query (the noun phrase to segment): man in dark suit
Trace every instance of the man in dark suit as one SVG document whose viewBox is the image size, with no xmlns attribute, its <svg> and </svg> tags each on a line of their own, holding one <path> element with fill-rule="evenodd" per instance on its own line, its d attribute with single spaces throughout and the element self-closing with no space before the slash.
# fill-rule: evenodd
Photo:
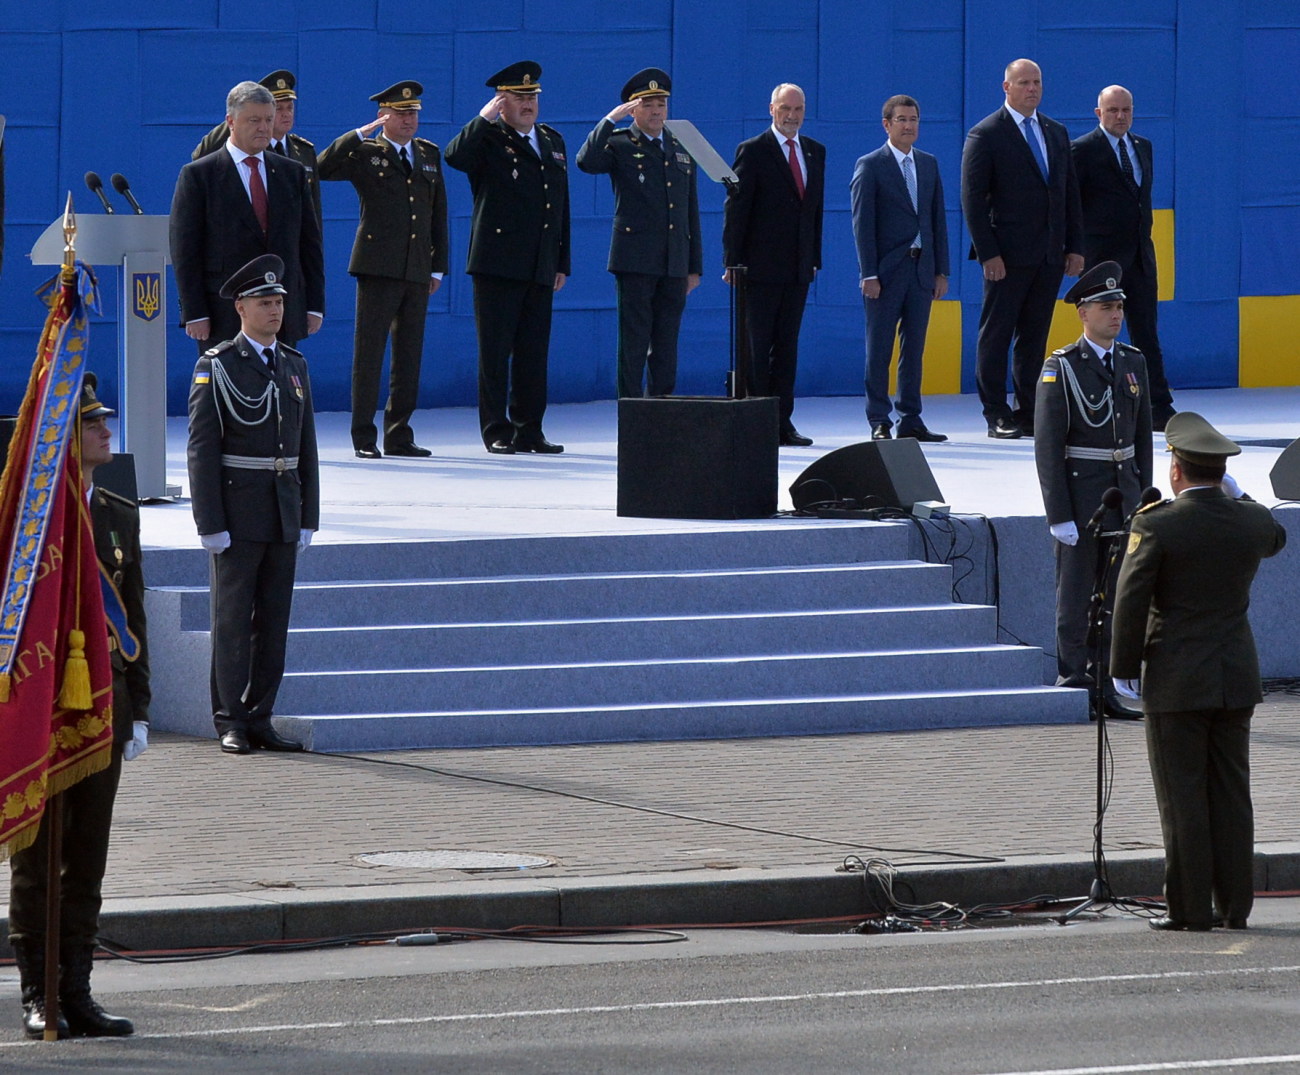
<svg viewBox="0 0 1300 1075">
<path fill-rule="evenodd" d="M 618 363 L 618 396 L 630 397 L 671 395 L 676 385 L 678 333 L 687 295 L 698 286 L 703 265 L 695 161 L 664 127 L 671 81 L 664 71 L 652 68 L 640 71 L 623 86 L 620 104 L 595 127 L 578 154 L 577 167 L 591 174 L 609 174 L 615 202 L 608 270 L 615 275 L 619 326 Z M 630 116 L 634 122 L 627 129 L 615 129 L 616 122 Z"/>
<path fill-rule="evenodd" d="M 1153 505 L 1134 518 L 1115 599 L 1110 669 L 1119 687 L 1136 697 L 1140 683 L 1149 758 L 1159 810 L 1166 858 L 1164 887 L 1168 914 L 1149 923 L 1154 930 L 1207 930 L 1220 923 L 1231 929 L 1244 929 L 1253 904 L 1253 813 L 1249 783 L 1249 731 L 1254 707 L 1262 698 L 1258 660 L 1248 617 L 1250 588 L 1260 561 L 1282 550 L 1287 535 L 1266 508 L 1249 500 L 1226 473 L 1226 459 L 1241 450 L 1196 413 L 1184 412 L 1170 416 L 1165 432 L 1171 454 L 1169 473 L 1174 499 Z"/>
<path fill-rule="evenodd" d="M 388 397 L 384 413 L 383 452 L 393 456 L 428 457 L 432 452 L 415 444 L 409 422 L 418 402 L 419 377 L 429 296 L 436 292 L 448 267 L 447 199 L 438 146 L 416 136 L 423 89 L 417 81 L 402 81 L 369 98 L 378 104 L 378 119 L 341 136 L 322 152 L 317 163 L 321 180 L 350 180 L 360 200 L 360 219 L 348 269 L 357 281 L 352 380 L 352 441 L 357 458 L 381 459 L 374 417 L 378 405 L 379 379 L 386 345 L 391 335 L 392 348 Z"/>
<path fill-rule="evenodd" d="M 1131 133 L 1134 100 L 1128 90 L 1115 84 L 1101 91 L 1095 111 L 1101 125 L 1070 144 L 1078 181 L 1083 215 L 1085 264 L 1090 267 L 1104 260 L 1118 262 L 1123 272 L 1126 317 L 1131 341 L 1145 356 L 1150 386 L 1154 428 L 1161 431 L 1174 410 L 1157 333 L 1158 283 L 1156 257 L 1152 236 L 1152 148 L 1149 140 Z"/>
<path fill-rule="evenodd" d="M 485 83 L 496 94 L 446 147 L 445 163 L 467 173 L 475 201 L 466 271 L 473 277 L 479 357 L 478 387 L 481 434 L 487 451 L 498 454 L 521 452 L 557 454 L 564 448 L 547 440 L 541 430 L 547 399 L 547 366 L 554 294 L 562 288 L 570 271 L 570 227 L 566 148 L 560 133 L 537 121 L 541 66 L 524 60 L 498 72 Z"/>
<path fill-rule="evenodd" d="M 866 321 L 866 384 L 867 418 L 874 439 L 890 439 L 893 426 L 888 385 L 894 340 L 899 339 L 898 391 L 899 437 L 931 442 L 944 442 L 948 437 L 928 430 L 921 417 L 922 360 L 932 303 L 946 295 L 950 269 L 943 193 L 936 158 L 913 147 L 919 131 L 919 104 L 908 95 L 894 95 L 883 104 L 882 123 L 887 135 L 886 145 L 858 159 L 851 184 L 852 217 Z"/>
<path fill-rule="evenodd" d="M 1063 274 L 1077 276 L 1083 269 L 1081 208 L 1066 128 L 1036 111 L 1042 95 L 1042 75 L 1037 63 L 1019 58 L 1007 67 L 1004 78 L 1005 105 L 975 125 L 968 134 L 962 157 L 962 206 L 972 240 L 970 257 L 981 262 L 984 288 L 977 346 L 977 384 L 990 437 L 1009 440 L 1032 434 L 1035 385 L 1042 368 L 1053 307 Z M 1011 348 L 1015 410 L 1007 405 L 1007 349 Z"/>
<path fill-rule="evenodd" d="M 319 474 L 311 391 L 306 362 L 298 351 L 275 341 L 285 304 L 281 261 L 267 254 L 242 267 L 221 290 L 233 302 L 241 320 L 240 333 L 205 352 L 196 365 L 189 398 L 188 465 L 193 513 L 202 545 L 211 555 L 211 694 L 214 722 L 223 752 L 246 755 L 252 749 L 299 751 L 302 744 L 279 735 L 270 720 L 283 673 L 298 551 L 307 548 L 319 524 Z"/>
<path fill-rule="evenodd" d="M 228 94 L 226 123 L 231 135 L 222 149 L 183 166 L 177 181 L 170 215 L 170 248 L 184 328 L 201 350 L 234 336 L 240 324 L 232 304 L 218 295 L 223 284 L 236 270 L 261 254 L 273 253 L 282 259 L 290 293 L 279 338 L 290 345 L 319 330 L 325 307 L 323 251 L 320 228 L 304 167 L 287 157 L 265 153 L 274 123 L 275 103 L 271 91 L 251 81 L 238 84 Z"/>
<path fill-rule="evenodd" d="M 724 208 L 724 279 L 734 286 L 732 267 L 746 266 L 747 322 L 754 367 L 749 371 L 751 393 L 762 396 L 775 395 L 780 401 L 780 443 L 784 446 L 811 446 L 812 440 L 798 432 L 792 421 L 800 328 L 810 283 L 821 266 L 825 165 L 825 148 L 821 143 L 800 134 L 807 106 L 802 88 L 785 82 L 773 89 L 769 106 L 773 122 L 765 132 L 738 145 L 733 169 L 739 181 L 730 189 Z"/>
<path fill-rule="evenodd" d="M 113 744 L 109 766 L 84 778 L 62 792 L 59 1008 L 58 1037 L 125 1037 L 135 1030 L 129 1019 L 106 1013 L 91 994 L 90 982 L 109 847 L 112 814 L 124 761 L 132 761 L 147 749 L 151 694 L 137 504 L 92 483 L 95 469 L 113 460 L 112 435 L 105 420 L 115 413 L 97 399 L 95 374 L 86 373 L 79 401 L 82 479 L 87 490 L 96 552 L 104 574 L 112 677 Z M 8 920 L 9 934 L 19 971 L 24 1030 L 29 1038 L 41 1039 L 45 1029 L 45 963 L 49 812 L 44 813 L 34 843 L 12 856 Z"/>
<path fill-rule="evenodd" d="M 292 131 L 296 116 L 296 78 L 288 70 L 277 70 L 262 78 L 259 83 L 270 91 L 275 102 L 275 115 L 268 150 L 288 157 L 301 164 L 306 172 L 318 225 L 322 219 L 319 180 L 317 173 L 317 159 L 313 143 Z M 192 160 L 197 160 L 221 148 L 228 140 L 230 127 L 224 122 L 215 127 L 201 140 L 192 153 Z"/>
<path fill-rule="evenodd" d="M 1116 340 L 1123 323 L 1125 294 L 1118 265 L 1107 261 L 1086 272 L 1064 298 L 1076 305 L 1084 332 L 1078 341 L 1047 356 L 1037 387 L 1034 449 L 1039 482 L 1050 532 L 1055 540 L 1057 685 L 1088 688 L 1106 671 L 1092 667 L 1088 617 L 1098 567 L 1098 530 L 1115 531 L 1135 508 L 1152 478 L 1152 432 L 1147 378 L 1141 352 Z M 1141 715 L 1116 698 L 1105 680 L 1108 715 L 1134 720 Z M 1122 493 L 1122 504 L 1104 513 L 1096 527 L 1088 525 L 1112 486 Z"/>
</svg>

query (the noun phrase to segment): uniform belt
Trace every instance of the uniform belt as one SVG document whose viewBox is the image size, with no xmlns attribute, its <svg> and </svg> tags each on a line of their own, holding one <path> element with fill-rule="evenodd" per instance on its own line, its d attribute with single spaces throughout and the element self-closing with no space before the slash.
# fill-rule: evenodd
<svg viewBox="0 0 1300 1075">
<path fill-rule="evenodd" d="M 290 470 L 297 470 L 299 457 L 258 457 L 228 454 L 223 454 L 220 461 L 223 466 L 237 469 L 260 470 L 268 470 L 280 473 Z"/>
<path fill-rule="evenodd" d="M 1066 458 L 1097 460 L 1109 462 L 1119 462 L 1134 458 L 1135 454 L 1135 447 L 1131 445 L 1123 448 L 1111 449 L 1067 446 L 1065 450 Z"/>
</svg>

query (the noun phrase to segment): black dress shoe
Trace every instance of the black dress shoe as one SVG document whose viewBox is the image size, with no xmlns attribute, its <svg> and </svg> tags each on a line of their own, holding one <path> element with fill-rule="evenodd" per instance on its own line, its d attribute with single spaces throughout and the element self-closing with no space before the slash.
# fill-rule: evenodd
<svg viewBox="0 0 1300 1075">
<path fill-rule="evenodd" d="M 517 452 L 530 452 L 540 454 L 561 454 L 564 450 L 563 445 L 555 444 L 549 441 L 543 436 L 539 434 L 535 436 L 522 438 L 516 436 L 513 449 Z"/>
<path fill-rule="evenodd" d="M 807 437 L 801 434 L 793 427 L 791 427 L 781 433 L 779 440 L 780 446 L 795 447 L 805 447 L 812 446 L 813 442 L 812 438 Z"/>
<path fill-rule="evenodd" d="M 231 729 L 220 736 L 220 747 L 223 752 L 235 754 L 249 754 L 251 749 L 248 736 L 241 729 Z"/>
<path fill-rule="evenodd" d="M 1186 922 L 1166 916 L 1149 920 L 1148 925 L 1154 931 L 1173 931 L 1206 932 L 1210 931 L 1211 923 L 1196 923 Z"/>
<path fill-rule="evenodd" d="M 498 439 L 486 445 L 487 452 L 495 454 L 503 454 L 507 455 L 516 453 L 516 449 L 513 443 L 502 439 Z"/>
<path fill-rule="evenodd" d="M 990 424 L 988 428 L 988 436 L 997 439 L 1020 439 L 1023 435 L 1020 427 L 1009 418 L 1003 417 Z"/>
<path fill-rule="evenodd" d="M 356 457 L 364 459 L 378 459 L 382 458 L 382 454 L 376 445 L 371 444 L 355 448 L 355 453 Z"/>
<path fill-rule="evenodd" d="M 387 448 L 386 453 L 390 456 L 418 458 L 426 458 L 432 455 L 431 450 L 424 448 L 413 443 L 392 448 Z"/>
<path fill-rule="evenodd" d="M 1107 692 L 1104 699 L 1107 719 L 1138 721 L 1142 720 L 1144 715 L 1142 710 L 1132 705 L 1131 700 L 1127 699 L 1115 692 Z"/>
<path fill-rule="evenodd" d="M 947 436 L 930 431 L 924 424 L 919 423 L 914 425 L 906 427 L 901 426 L 897 435 L 898 439 L 914 439 L 922 442 L 935 443 L 944 442 L 948 440 Z"/>
<path fill-rule="evenodd" d="M 872 426 L 871 437 L 874 440 L 887 440 L 892 439 L 891 424 L 886 422 L 884 423 L 877 423 Z"/>
<path fill-rule="evenodd" d="M 302 743 L 282 736 L 269 724 L 255 729 L 250 729 L 247 735 L 248 744 L 253 748 L 279 752 L 299 752 L 304 749 Z"/>
</svg>

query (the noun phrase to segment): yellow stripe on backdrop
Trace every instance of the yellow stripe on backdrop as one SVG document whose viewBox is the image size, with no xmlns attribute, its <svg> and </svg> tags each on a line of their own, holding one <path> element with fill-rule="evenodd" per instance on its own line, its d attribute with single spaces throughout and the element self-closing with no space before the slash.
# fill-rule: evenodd
<svg viewBox="0 0 1300 1075">
<path fill-rule="evenodd" d="M 943 300 L 932 304 L 931 313 L 923 356 L 922 395 L 960 394 L 961 389 L 962 329 L 962 304 L 958 301 Z M 895 338 L 891 366 L 889 391 L 894 397 L 897 393 L 897 366 L 899 347 Z"/>
<path fill-rule="evenodd" d="M 1297 353 L 1296 339 L 1300 337 L 1300 295 L 1278 296 L 1243 296 L 1239 298 L 1239 363 L 1238 382 L 1241 387 L 1271 387 L 1300 385 L 1300 357 Z"/>
</svg>

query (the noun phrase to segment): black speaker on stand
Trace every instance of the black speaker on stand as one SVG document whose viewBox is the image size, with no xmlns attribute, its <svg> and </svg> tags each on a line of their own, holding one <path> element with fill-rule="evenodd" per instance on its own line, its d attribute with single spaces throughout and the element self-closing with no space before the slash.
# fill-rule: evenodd
<svg viewBox="0 0 1300 1075">
<path fill-rule="evenodd" d="M 812 463 L 789 488 L 795 510 L 814 510 L 817 505 L 862 508 L 892 508 L 910 512 L 917 502 L 944 500 L 918 441 L 907 437 L 894 440 L 866 441 L 836 449 Z"/>
<path fill-rule="evenodd" d="M 1275 496 L 1282 500 L 1300 500 L 1300 438 L 1290 444 L 1278 458 L 1270 472 L 1271 485 Z"/>
</svg>

